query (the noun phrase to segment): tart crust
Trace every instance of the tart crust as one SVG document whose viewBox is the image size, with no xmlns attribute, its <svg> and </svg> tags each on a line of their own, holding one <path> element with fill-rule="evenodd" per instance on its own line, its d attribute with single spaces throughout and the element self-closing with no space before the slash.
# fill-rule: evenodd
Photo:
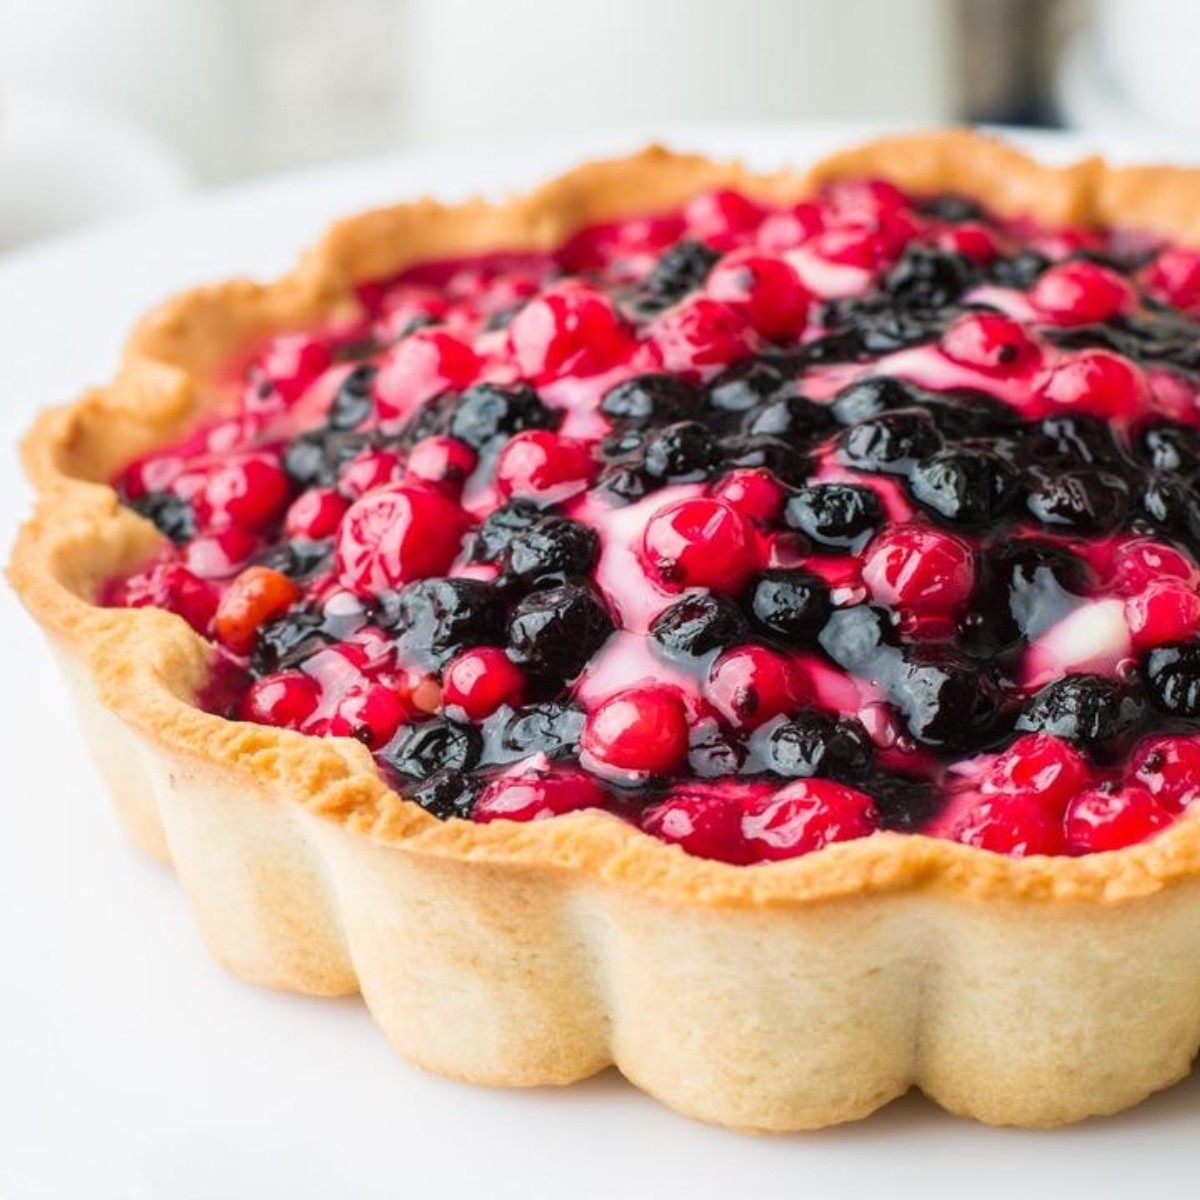
<svg viewBox="0 0 1200 1200">
<path fill-rule="evenodd" d="M 151 555 L 160 536 L 104 483 L 127 461 L 175 438 L 219 399 L 220 370 L 260 337 L 353 307 L 354 284 L 395 274 L 414 261 L 503 248 L 550 248 L 584 224 L 675 206 L 705 188 L 728 184 L 765 197 L 795 199 L 835 176 L 883 176 L 914 192 L 956 191 L 980 197 L 999 214 L 1146 228 L 1200 245 L 1200 169 L 1112 169 L 1097 159 L 1051 168 L 975 133 L 952 131 L 886 139 L 830 157 L 803 174 L 762 175 L 653 147 L 630 158 L 584 166 L 514 201 L 446 206 L 421 200 L 340 221 L 289 275 L 267 286 L 241 280 L 184 293 L 146 316 L 132 333 L 115 381 L 36 421 L 23 450 L 39 501 L 16 546 L 9 575 L 63 664 L 93 754 L 131 839 L 176 870 L 209 950 L 234 973 L 264 985 L 329 996 L 359 991 L 390 1040 L 414 1064 L 475 1082 L 509 1086 L 567 1084 L 613 1064 L 636 1085 L 684 1114 L 742 1129 L 795 1131 L 860 1118 L 914 1086 L 951 1111 L 1001 1125 L 1052 1126 L 1122 1109 L 1187 1075 L 1200 1045 L 1200 809 L 1149 843 L 1091 857 L 1014 859 L 923 836 L 881 834 L 782 863 L 743 867 L 690 857 L 605 813 L 591 810 L 532 824 L 439 822 L 386 787 L 361 744 L 226 720 L 199 710 L 195 698 L 208 673 L 209 647 L 178 617 L 153 609 L 101 609 L 93 601 L 101 582 Z"/>
</svg>

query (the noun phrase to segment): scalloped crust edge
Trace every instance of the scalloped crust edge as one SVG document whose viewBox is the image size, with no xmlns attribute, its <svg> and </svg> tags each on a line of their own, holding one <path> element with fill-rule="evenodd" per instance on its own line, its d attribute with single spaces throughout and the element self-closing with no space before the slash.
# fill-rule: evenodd
<svg viewBox="0 0 1200 1200">
<path fill-rule="evenodd" d="M 676 205 L 706 187 L 730 184 L 764 196 L 794 199 L 833 177 L 882 176 L 916 192 L 965 191 L 1005 213 L 1063 222 L 1126 224 L 1200 244 L 1200 172 L 1174 168 L 1110 169 L 1097 159 L 1046 168 L 1004 144 L 958 130 L 886 139 L 830 157 L 803 174 L 752 175 L 740 167 L 652 148 L 627 159 L 589 164 L 506 204 L 405 204 L 340 221 L 288 276 L 268 286 L 242 280 L 184 293 L 147 315 L 132 334 L 115 381 L 36 421 L 23 452 L 39 501 L 18 539 L 9 576 L 61 661 L 92 754 L 132 841 L 175 869 L 208 949 L 234 974 L 265 985 L 325 996 L 359 991 L 390 1041 L 415 1065 L 473 1082 L 507 1086 L 566 1084 L 614 1064 L 631 1082 L 682 1113 L 731 1127 L 767 1131 L 809 1129 L 863 1117 L 914 1086 L 949 1110 L 990 1123 L 1048 1127 L 1121 1110 L 1187 1075 L 1200 1045 L 1200 813 L 1192 813 L 1151 843 L 1093 857 L 1015 860 L 920 836 L 877 835 L 789 862 L 745 868 L 694 859 L 598 811 L 533 824 L 438 822 L 385 787 L 362 745 L 227 721 L 199 711 L 194 698 L 207 677 L 207 645 L 177 618 L 156 610 L 102 610 L 92 602 L 100 582 L 152 554 L 158 536 L 102 483 L 125 461 L 175 437 L 217 400 L 220 367 L 260 336 L 352 308 L 355 283 L 392 274 L 418 259 L 505 247 L 550 247 L 582 224 Z"/>
</svg>

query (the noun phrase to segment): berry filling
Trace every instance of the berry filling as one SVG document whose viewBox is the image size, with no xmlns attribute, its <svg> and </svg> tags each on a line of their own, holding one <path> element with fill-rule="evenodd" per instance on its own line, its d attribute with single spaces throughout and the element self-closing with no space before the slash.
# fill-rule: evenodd
<svg viewBox="0 0 1200 1200">
<path fill-rule="evenodd" d="M 1131 846 L 1175 822 L 1200 791 L 1200 254 L 1125 231 L 1052 229 L 995 217 L 962 196 L 907 197 L 890 184 L 860 179 L 788 208 L 717 190 L 674 212 L 583 229 L 558 250 L 426 263 L 359 290 L 356 313 L 324 328 L 275 336 L 229 374 L 229 409 L 181 442 L 128 466 L 115 482 L 121 498 L 165 535 L 156 561 L 106 587 L 104 603 L 168 608 L 213 642 L 218 669 L 205 706 L 228 717 L 364 742 L 395 787 L 437 817 L 525 821 L 599 807 L 694 855 L 743 864 L 788 858 L 883 830 L 928 834 L 1009 855 L 1086 854 Z"/>
</svg>

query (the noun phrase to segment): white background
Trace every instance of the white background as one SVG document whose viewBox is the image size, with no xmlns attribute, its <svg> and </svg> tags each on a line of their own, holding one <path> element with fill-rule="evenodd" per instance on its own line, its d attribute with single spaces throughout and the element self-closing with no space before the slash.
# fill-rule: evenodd
<svg viewBox="0 0 1200 1200">
<path fill-rule="evenodd" d="M 237 1197 L 522 1197 L 655 1196 L 736 1197 L 1069 1196 L 1195 1195 L 1200 1155 L 1200 1076 L 1121 1117 L 1049 1134 L 991 1130 L 948 1117 L 914 1096 L 859 1125 L 799 1137 L 751 1138 L 691 1124 L 631 1089 L 611 1073 L 563 1091 L 492 1092 L 420 1074 L 393 1054 L 356 1000 L 321 1001 L 262 991 L 226 976 L 203 953 L 171 876 L 126 847 L 81 751 L 54 668 L 33 626 L 6 587 L 0 589 L 0 722 L 5 820 L 0 830 L 0 1192 L 4 1200 Z M 124 330 L 141 309 L 174 288 L 235 273 L 276 274 L 334 216 L 360 206 L 429 190 L 449 195 L 526 184 L 593 148 L 401 157 L 252 187 L 12 256 L 0 268 L 0 537 L 7 548 L 26 499 L 10 447 L 35 411 L 111 374 Z M 860 132 L 808 127 L 683 133 L 674 141 L 728 155 L 740 148 L 758 166 L 800 161 Z M 1041 141 L 1050 154 L 1069 147 Z"/>
</svg>

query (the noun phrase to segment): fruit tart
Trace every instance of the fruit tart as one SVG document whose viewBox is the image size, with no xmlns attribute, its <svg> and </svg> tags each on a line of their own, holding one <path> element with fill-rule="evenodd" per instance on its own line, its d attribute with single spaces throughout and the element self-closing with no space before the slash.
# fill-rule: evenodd
<svg viewBox="0 0 1200 1200">
<path fill-rule="evenodd" d="M 564 1085 L 610 1066 L 679 1112 L 737 1128 L 790 1131 L 860 1118 L 914 1086 L 949 1110 L 992 1123 L 1047 1127 L 1125 1108 L 1187 1074 L 1200 1045 L 1200 472 L 1200 172 L 1045 165 L 967 131 L 893 138 L 837 155 L 802 173 L 767 175 L 658 150 L 584 167 L 506 204 L 408 204 L 344 220 L 278 283 L 231 282 L 178 296 L 140 322 L 113 383 L 38 421 L 24 447 L 38 505 L 17 546 L 10 574 L 70 679 L 84 731 L 130 837 L 176 870 L 208 947 L 232 972 L 267 985 L 329 996 L 358 990 L 390 1040 L 414 1064 L 487 1085 Z"/>
</svg>

